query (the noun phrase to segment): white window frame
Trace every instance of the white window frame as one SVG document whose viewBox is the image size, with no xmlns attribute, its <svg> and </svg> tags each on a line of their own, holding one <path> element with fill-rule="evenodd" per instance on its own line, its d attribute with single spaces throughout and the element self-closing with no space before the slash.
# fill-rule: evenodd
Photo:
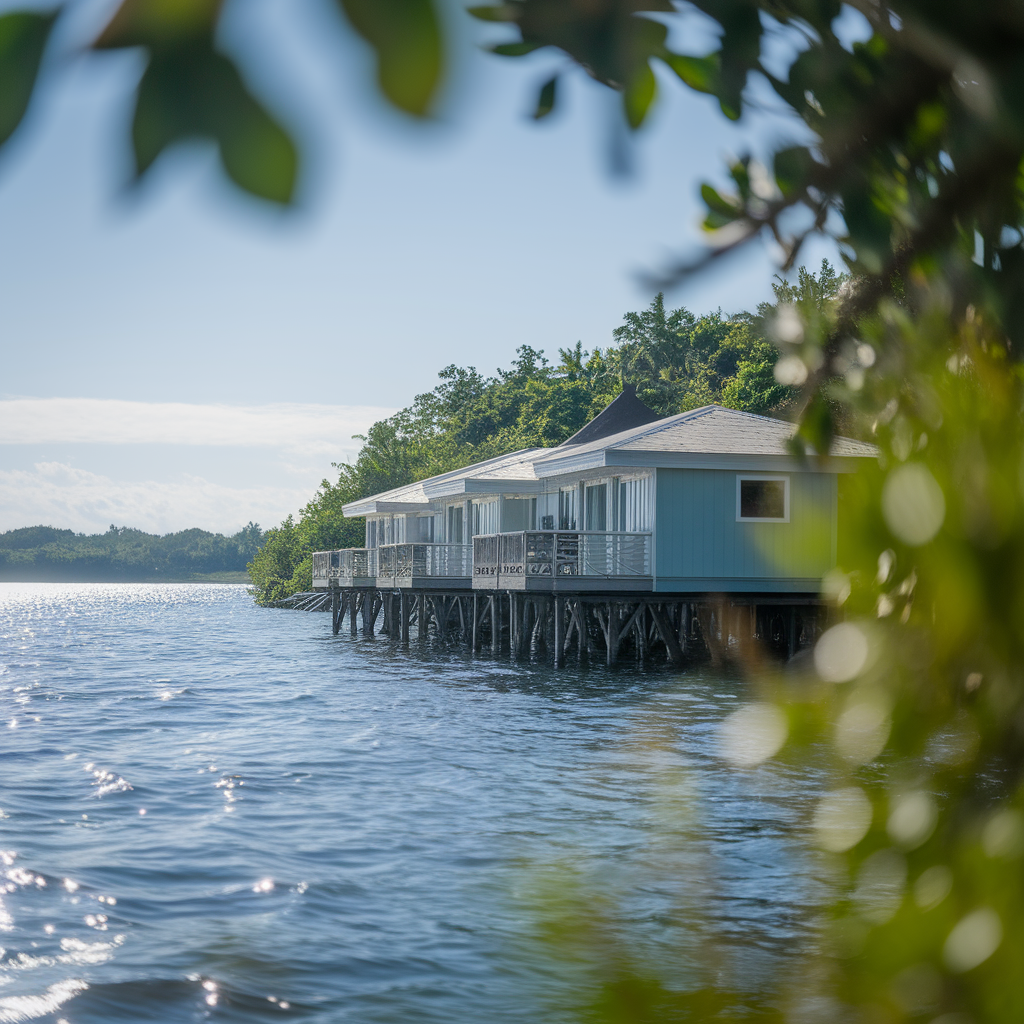
<svg viewBox="0 0 1024 1024">
<path fill-rule="evenodd" d="M 790 476 L 785 474 L 767 474 L 745 473 L 736 475 L 736 521 L 744 523 L 790 523 Z M 782 481 L 784 485 L 784 510 L 785 514 L 782 518 L 768 517 L 745 517 L 741 515 L 741 487 L 743 481 Z"/>
</svg>

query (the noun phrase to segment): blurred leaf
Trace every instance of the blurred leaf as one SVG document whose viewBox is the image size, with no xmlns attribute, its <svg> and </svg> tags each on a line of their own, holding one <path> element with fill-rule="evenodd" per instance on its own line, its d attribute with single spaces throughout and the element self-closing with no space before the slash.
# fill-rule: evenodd
<svg viewBox="0 0 1024 1024">
<path fill-rule="evenodd" d="M 518 21 L 519 13 L 517 6 L 507 5 L 496 5 L 478 6 L 467 8 L 467 13 L 481 21 L 508 23 Z"/>
<path fill-rule="evenodd" d="M 179 51 L 154 56 L 140 83 L 133 127 L 133 139 L 138 175 L 143 175 L 166 148 L 177 142 L 193 138 L 211 138 L 217 142 L 223 166 L 234 182 L 250 193 L 280 203 L 289 203 L 293 198 L 297 169 L 297 156 L 289 136 L 249 92 L 231 60 L 201 45 L 188 48 L 187 56 Z"/>
<path fill-rule="evenodd" d="M 809 174 L 814 162 L 811 155 L 806 147 L 794 147 L 778 152 L 774 156 L 774 171 L 776 182 L 784 197 L 790 197 L 802 191 L 807 185 Z"/>
<path fill-rule="evenodd" d="M 0 16 L 0 144 L 6 141 L 17 128 L 26 113 L 36 81 L 44 50 L 56 17 L 55 13 L 12 12 Z"/>
<path fill-rule="evenodd" d="M 814 453 L 821 456 L 828 455 L 835 433 L 834 410 L 820 390 L 813 396 L 802 414 L 798 430 L 791 446 L 794 454 L 802 460 L 807 457 L 803 445 L 809 446 Z"/>
<path fill-rule="evenodd" d="M 718 86 L 720 59 L 717 52 L 701 57 L 685 56 L 666 52 L 662 57 L 665 62 L 685 84 L 697 91 L 705 93 L 714 93 Z"/>
<path fill-rule="evenodd" d="M 700 197 L 707 205 L 709 210 L 729 220 L 735 220 L 742 212 L 736 205 L 723 198 L 712 185 L 705 183 L 700 186 Z"/>
<path fill-rule="evenodd" d="M 203 35 L 212 36 L 224 0 L 125 0 L 93 45 L 98 49 L 140 46 L 162 47 Z"/>
<path fill-rule="evenodd" d="M 546 82 L 542 87 L 539 93 L 536 108 L 533 117 L 537 120 L 541 119 L 549 115 L 555 107 L 558 76 L 556 75 Z"/>
<path fill-rule="evenodd" d="M 503 56 L 516 57 L 523 56 L 532 52 L 541 47 L 544 44 L 533 42 L 518 42 L 520 43 L 499 44 L 491 47 L 490 52 Z"/>
<path fill-rule="evenodd" d="M 416 116 L 427 116 L 440 84 L 443 66 L 443 50 L 440 23 L 432 0 L 338 0 L 354 28 L 376 50 L 378 81 L 382 92 L 397 107 Z"/>
<path fill-rule="evenodd" d="M 640 127 L 644 120 L 656 95 L 657 88 L 655 77 L 649 65 L 645 64 L 624 91 L 623 100 L 628 124 L 634 130 Z"/>
</svg>

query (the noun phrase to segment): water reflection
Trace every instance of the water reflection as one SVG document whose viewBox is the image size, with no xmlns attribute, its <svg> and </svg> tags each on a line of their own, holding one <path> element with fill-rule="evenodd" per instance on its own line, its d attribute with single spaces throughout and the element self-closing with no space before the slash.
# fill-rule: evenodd
<svg viewBox="0 0 1024 1024">
<path fill-rule="evenodd" d="M 753 989 L 783 963 L 794 940 L 810 929 L 819 881 L 796 839 L 826 786 L 807 766 L 767 760 L 784 724 L 766 719 L 736 681 L 667 672 L 551 671 L 539 665 L 512 666 L 429 643 L 403 651 L 386 639 L 331 637 L 329 617 L 254 608 L 242 587 L 195 585 L 7 585 L 0 585 L 0 722 L 18 721 L 0 733 L 4 792 L 0 844 L 8 853 L 0 919 L 0 1023 L 63 1014 L 74 1024 L 151 1018 L 163 1021 L 288 1019 L 323 1022 L 568 1019 L 570 975 L 545 955 L 545 937 L 563 921 L 611 921 L 610 935 L 629 933 L 683 985 L 710 930 L 725 938 L 719 966 Z M 883 908 L 893 880 L 865 881 L 864 898 Z M 578 964 L 583 976 L 601 959 L 584 942 Z"/>
</svg>

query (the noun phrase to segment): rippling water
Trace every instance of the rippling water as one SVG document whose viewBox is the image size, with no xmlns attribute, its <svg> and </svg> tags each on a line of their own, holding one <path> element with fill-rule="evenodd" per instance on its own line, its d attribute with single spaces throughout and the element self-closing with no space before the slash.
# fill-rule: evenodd
<svg viewBox="0 0 1024 1024">
<path fill-rule="evenodd" d="M 570 1019 L 580 963 L 561 967 L 557 949 L 537 938 L 570 895 L 593 910 L 595 892 L 613 897 L 607 914 L 653 959 L 674 964 L 680 986 L 708 923 L 731 945 L 740 983 L 754 989 L 777 969 L 806 930 L 816 884 L 796 838 L 819 781 L 810 769 L 782 764 L 733 773 L 716 758 L 716 725 L 742 698 L 741 684 L 697 674 L 586 673 L 471 659 L 461 651 L 330 635 L 329 616 L 255 608 L 242 587 L 201 585 L 0 585 L 0 948 L 0 1023 L 39 1019 L 81 1024 L 112 1021 L 525 1021 Z"/>
</svg>

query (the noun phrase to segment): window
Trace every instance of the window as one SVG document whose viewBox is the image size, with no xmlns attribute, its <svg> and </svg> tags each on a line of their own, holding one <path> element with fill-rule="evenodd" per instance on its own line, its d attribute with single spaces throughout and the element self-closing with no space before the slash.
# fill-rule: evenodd
<svg viewBox="0 0 1024 1024">
<path fill-rule="evenodd" d="M 473 536 L 493 534 L 498 532 L 498 504 L 497 500 L 473 502 Z"/>
<path fill-rule="evenodd" d="M 607 485 L 603 483 L 595 485 L 587 485 L 585 492 L 585 508 L 586 520 L 585 529 L 589 531 L 607 531 Z"/>
<path fill-rule="evenodd" d="M 577 513 L 576 509 L 577 499 L 577 490 L 575 486 L 560 489 L 559 494 L 558 528 L 562 530 L 577 530 Z"/>
<path fill-rule="evenodd" d="M 789 476 L 746 475 L 737 477 L 737 521 L 772 522 L 789 522 Z"/>
<path fill-rule="evenodd" d="M 464 532 L 463 528 L 464 520 L 464 508 L 460 505 L 450 505 L 447 511 L 448 518 L 447 527 L 447 539 L 448 543 L 463 543 L 464 537 Z"/>
<path fill-rule="evenodd" d="M 637 532 L 650 530 L 649 512 L 652 494 L 652 477 L 646 477 L 620 481 L 617 515 L 617 529 L 621 531 Z"/>
</svg>

